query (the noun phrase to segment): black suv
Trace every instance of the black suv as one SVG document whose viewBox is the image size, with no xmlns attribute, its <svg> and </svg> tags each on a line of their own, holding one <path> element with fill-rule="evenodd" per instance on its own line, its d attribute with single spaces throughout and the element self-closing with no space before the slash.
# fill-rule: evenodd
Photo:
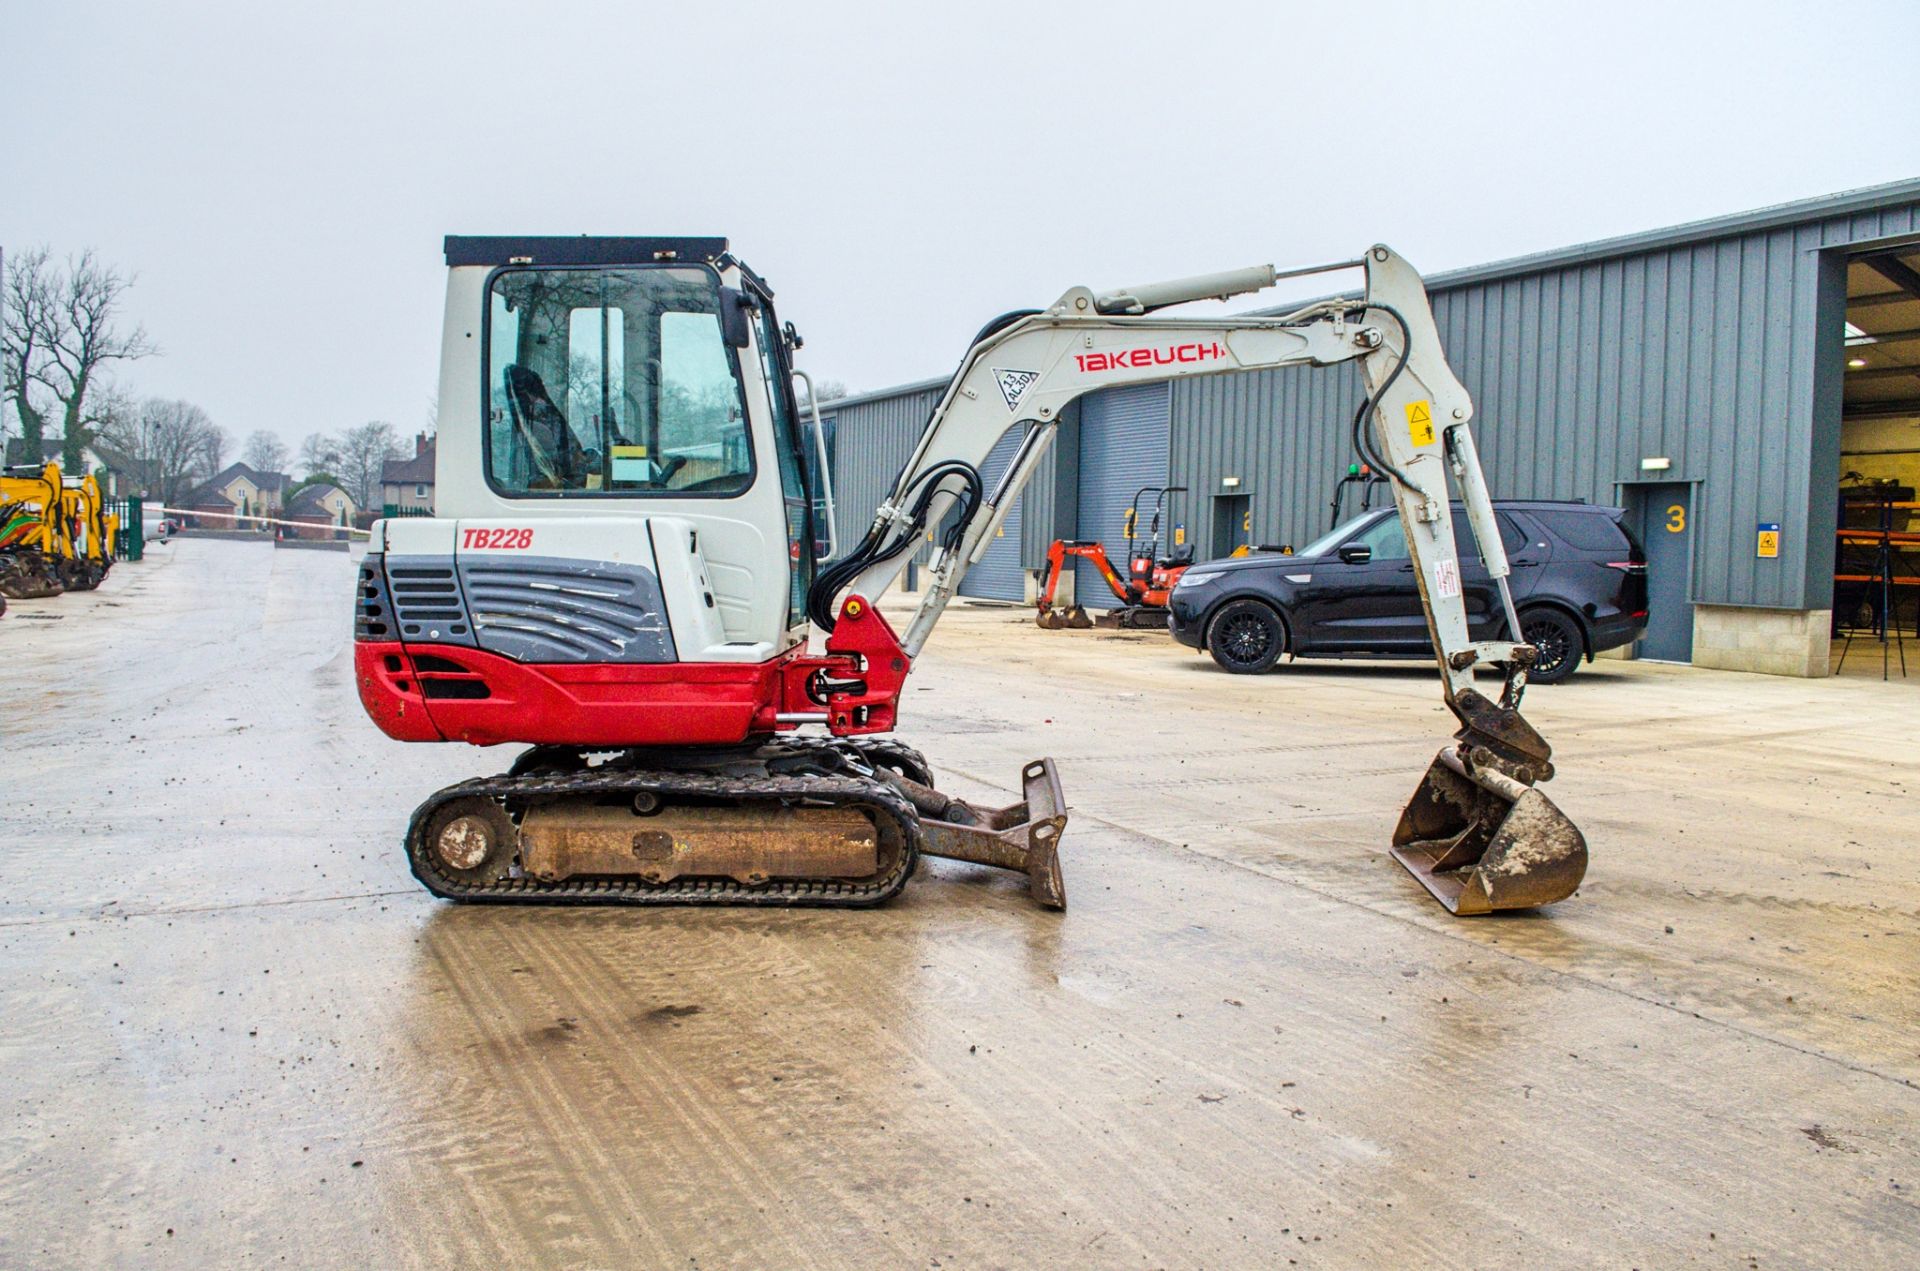
<svg viewBox="0 0 1920 1271">
<path fill-rule="evenodd" d="M 1432 656 L 1431 644 L 1398 514 L 1391 506 L 1352 519 L 1294 555 L 1260 554 L 1196 564 L 1185 573 L 1171 594 L 1169 627 L 1179 642 L 1207 650 L 1221 667 L 1236 674 L 1265 672 L 1282 655 L 1371 657 Z M 1524 639 L 1541 651 L 1529 681 L 1548 684 L 1564 679 L 1595 652 L 1631 643 L 1643 634 L 1647 619 L 1646 558 L 1626 526 L 1620 508 L 1566 502 L 1508 501 L 1494 505 L 1512 570 L 1510 584 Z M 1476 640 L 1508 639 L 1497 590 L 1478 555 L 1463 510 L 1455 503 L 1452 514 L 1470 630 Z"/>
</svg>

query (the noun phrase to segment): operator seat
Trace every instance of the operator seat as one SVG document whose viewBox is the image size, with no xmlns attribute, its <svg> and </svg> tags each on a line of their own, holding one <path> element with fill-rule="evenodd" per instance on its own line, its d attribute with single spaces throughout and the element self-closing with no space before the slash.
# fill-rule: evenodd
<svg viewBox="0 0 1920 1271">
<path fill-rule="evenodd" d="M 504 382 L 511 421 L 526 443 L 532 462 L 550 489 L 576 489 L 582 485 L 586 457 L 564 416 L 553 403 L 540 376 L 517 363 L 509 363 L 504 369 Z"/>
</svg>

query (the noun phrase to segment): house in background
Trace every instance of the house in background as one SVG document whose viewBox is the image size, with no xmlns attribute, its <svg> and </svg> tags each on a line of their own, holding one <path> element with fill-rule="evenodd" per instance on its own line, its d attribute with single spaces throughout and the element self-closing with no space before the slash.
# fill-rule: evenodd
<svg viewBox="0 0 1920 1271">
<path fill-rule="evenodd" d="M 415 451 L 412 458 L 384 461 L 381 477 L 382 514 L 387 517 L 404 516 L 431 516 L 434 508 L 435 458 L 435 440 L 424 432 L 415 437 Z"/>
<path fill-rule="evenodd" d="M 327 540 L 341 537 L 337 529 L 353 525 L 357 510 L 350 496 L 337 486 L 325 482 L 301 487 L 286 501 L 283 518 L 299 525 L 283 528 L 286 536 L 304 539 Z"/>
<path fill-rule="evenodd" d="M 284 473 L 259 471 L 244 463 L 236 462 L 188 493 L 182 501 L 199 529 L 239 529 L 267 533 L 272 526 L 235 520 L 234 516 L 278 517 L 291 479 Z"/>
</svg>

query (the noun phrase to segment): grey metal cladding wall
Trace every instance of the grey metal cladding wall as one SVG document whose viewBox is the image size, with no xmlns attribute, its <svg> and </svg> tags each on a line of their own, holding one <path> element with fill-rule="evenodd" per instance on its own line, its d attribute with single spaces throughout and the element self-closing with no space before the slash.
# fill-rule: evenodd
<svg viewBox="0 0 1920 1271">
<path fill-rule="evenodd" d="M 1360 401 L 1358 372 L 1351 368 L 1302 369 L 1188 379 L 1173 384 L 1170 479 L 1190 490 L 1170 500 L 1174 522 L 1185 526 L 1187 542 L 1198 544 L 1203 556 L 1211 541 L 1215 494 L 1250 495 L 1253 539 L 1257 543 L 1302 545 L 1325 530 L 1332 485 L 1353 459 L 1347 424 Z M 1240 477 L 1240 485 L 1229 490 L 1221 484 L 1226 477 Z"/>
<path fill-rule="evenodd" d="M 1673 468 L 1660 479 L 1699 481 L 1693 514 L 1697 530 L 1692 600 L 1709 603 L 1806 608 L 1827 604 L 1822 572 L 1832 522 L 1815 506 L 1828 495 L 1811 490 L 1817 285 L 1820 249 L 1920 232 L 1920 204 L 1907 204 L 1449 288 L 1432 296 L 1448 357 L 1476 402 L 1475 429 L 1495 497 L 1617 499 L 1617 483 L 1639 480 L 1642 456 L 1668 456 Z M 1256 538 L 1300 544 L 1325 529 L 1331 486 L 1353 458 L 1347 430 L 1360 388 L 1351 368 L 1292 370 L 1182 381 L 1174 386 L 1173 479 L 1196 487 L 1183 510 L 1192 536 L 1207 533 L 1207 499 L 1225 475 L 1240 475 L 1252 497 Z M 1781 559 L 1755 558 L 1754 527 L 1763 520 L 1783 524 Z"/>
<path fill-rule="evenodd" d="M 865 398 L 844 406 L 822 403 L 822 418 L 834 420 L 832 460 L 837 527 L 842 551 L 849 549 L 866 532 L 877 509 L 910 456 L 943 389 L 927 388 L 889 396 Z"/>
<path fill-rule="evenodd" d="M 822 403 L 822 419 L 834 421 L 832 463 L 838 530 L 843 551 L 865 533 L 877 508 L 909 458 L 944 390 L 943 385 L 855 399 L 846 404 Z M 1042 568 L 1051 542 L 1056 461 L 1052 449 L 1041 461 L 1023 496 L 1021 527 L 1021 567 Z"/>
<path fill-rule="evenodd" d="M 1021 543 L 1022 499 L 1015 497 L 1007 511 L 997 536 L 989 544 L 986 551 L 960 582 L 958 593 L 965 596 L 1018 601 L 1025 598 Z M 989 495 L 1005 474 L 1024 435 L 1024 429 L 1009 429 L 994 446 L 980 470 L 984 485 Z"/>
</svg>

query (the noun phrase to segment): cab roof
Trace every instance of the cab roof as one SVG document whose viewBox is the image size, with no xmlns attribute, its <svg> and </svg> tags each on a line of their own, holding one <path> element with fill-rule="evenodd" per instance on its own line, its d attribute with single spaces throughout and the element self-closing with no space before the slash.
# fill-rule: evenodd
<svg viewBox="0 0 1920 1271">
<path fill-rule="evenodd" d="M 523 264 L 567 266 L 652 264 L 675 260 L 717 262 L 728 253 L 728 239 L 720 237 L 485 236 L 448 236 L 443 243 L 448 267 Z"/>
</svg>

